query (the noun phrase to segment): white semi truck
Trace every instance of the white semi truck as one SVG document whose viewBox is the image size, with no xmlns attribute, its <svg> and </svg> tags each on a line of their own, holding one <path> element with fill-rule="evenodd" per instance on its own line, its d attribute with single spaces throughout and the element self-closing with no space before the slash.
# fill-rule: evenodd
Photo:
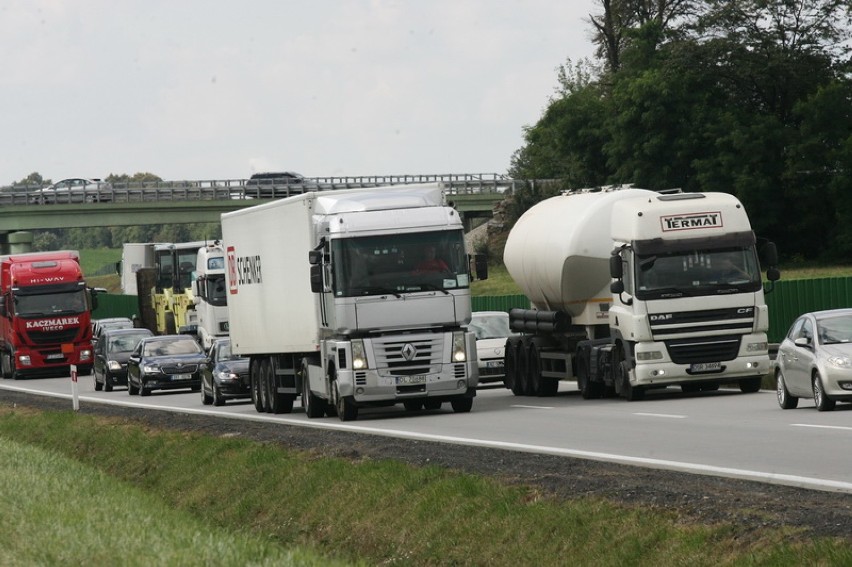
<svg viewBox="0 0 852 567">
<path fill-rule="evenodd" d="M 210 348 L 215 338 L 228 336 L 229 330 L 225 273 L 225 251 L 223 246 L 218 240 L 198 248 L 195 276 L 192 282 L 192 289 L 198 340 L 206 350 Z"/>
<path fill-rule="evenodd" d="M 533 308 L 511 310 L 511 327 L 524 335 L 508 339 L 505 352 L 506 384 L 516 395 L 554 395 L 561 380 L 576 380 L 585 399 L 615 394 L 630 400 L 642 399 L 648 389 L 678 384 L 685 392 L 719 388 L 720 384 L 737 383 L 743 392 L 757 391 L 770 366 L 767 338 L 768 320 L 756 240 L 743 205 L 731 194 L 660 192 L 628 187 L 610 187 L 564 193 L 531 207 L 511 229 L 503 257 L 509 273 L 530 300 Z M 774 243 L 762 245 L 769 282 L 779 279 Z"/>
<path fill-rule="evenodd" d="M 406 410 L 435 409 L 448 401 L 455 412 L 470 412 L 478 381 L 475 335 L 464 328 L 471 318 L 470 279 L 459 212 L 446 205 L 441 184 L 414 185 L 306 193 L 222 215 L 223 240 L 226 247 L 229 321 L 233 352 L 250 358 L 251 393 L 257 411 L 291 412 L 297 394 L 309 418 L 337 414 L 342 421 L 355 420 L 361 407 L 403 404 Z"/>
</svg>

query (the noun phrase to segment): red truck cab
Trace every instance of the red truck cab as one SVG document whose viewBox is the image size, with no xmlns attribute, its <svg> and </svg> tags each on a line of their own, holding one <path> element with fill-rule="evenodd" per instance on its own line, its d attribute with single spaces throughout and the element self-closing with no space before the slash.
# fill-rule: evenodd
<svg viewBox="0 0 852 567">
<path fill-rule="evenodd" d="M 60 375 L 68 372 L 70 365 L 77 365 L 79 374 L 89 374 L 93 362 L 91 321 L 92 299 L 86 285 L 76 250 L 17 254 L 0 256 L 0 368 L 5 379 L 53 374 Z"/>
</svg>

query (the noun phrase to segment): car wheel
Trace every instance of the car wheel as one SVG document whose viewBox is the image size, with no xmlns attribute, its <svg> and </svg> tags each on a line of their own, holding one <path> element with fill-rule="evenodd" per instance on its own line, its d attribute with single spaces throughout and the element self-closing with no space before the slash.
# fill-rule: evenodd
<svg viewBox="0 0 852 567">
<path fill-rule="evenodd" d="M 836 404 L 835 400 L 830 399 L 825 393 L 820 377 L 818 373 L 814 373 L 812 385 L 814 401 L 818 411 L 829 411 L 833 410 Z"/>
<path fill-rule="evenodd" d="M 107 374 L 105 374 L 103 378 L 103 387 L 104 391 L 108 392 L 112 392 L 113 390 L 113 385 L 111 379 L 111 377 Z"/>
<path fill-rule="evenodd" d="M 139 391 L 139 395 L 142 396 L 149 396 L 151 392 L 150 389 L 146 389 L 144 381 L 140 380 Z"/>
<path fill-rule="evenodd" d="M 202 379 L 201 393 L 202 405 L 211 405 L 213 401 L 213 397 L 206 392 L 205 387 L 204 381 Z"/>
<path fill-rule="evenodd" d="M 128 394 L 132 396 L 138 394 L 139 391 L 138 388 L 134 386 L 132 381 L 130 377 L 128 375 Z"/>
<path fill-rule="evenodd" d="M 225 405 L 225 398 L 223 397 L 219 388 L 215 382 L 213 382 L 212 387 L 212 402 L 214 406 L 221 406 Z"/>
<path fill-rule="evenodd" d="M 779 368 L 776 372 L 776 392 L 779 405 L 783 409 L 793 409 L 797 407 L 798 403 L 798 398 L 790 394 L 786 387 L 782 371 Z"/>
<path fill-rule="evenodd" d="M 103 388 L 103 384 L 97 380 L 97 375 L 94 371 L 92 375 L 93 376 L 94 386 L 95 391 L 101 391 Z"/>
</svg>

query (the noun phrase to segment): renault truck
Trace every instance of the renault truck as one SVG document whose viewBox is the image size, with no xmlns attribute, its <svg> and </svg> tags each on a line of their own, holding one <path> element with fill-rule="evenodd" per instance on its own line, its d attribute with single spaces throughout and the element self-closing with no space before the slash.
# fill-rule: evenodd
<svg viewBox="0 0 852 567">
<path fill-rule="evenodd" d="M 509 274 L 530 300 L 531 308 L 510 310 L 510 326 L 522 334 L 508 339 L 505 350 L 505 385 L 517 395 L 554 396 L 561 380 L 576 380 L 584 399 L 615 395 L 631 400 L 641 399 L 649 389 L 677 386 L 688 392 L 718 389 L 721 384 L 736 384 L 744 393 L 760 390 L 762 377 L 771 370 L 767 338 L 769 315 L 765 301 L 759 250 L 763 253 L 769 287 L 779 276 L 774 244 L 757 240 L 743 204 L 731 194 L 659 191 L 619 186 L 565 192 L 531 207 L 510 230 L 503 257 Z"/>
<path fill-rule="evenodd" d="M 223 240 L 226 251 L 229 326 L 233 352 L 250 358 L 249 378 L 253 401 L 258 412 L 291 412 L 297 395 L 309 418 L 336 415 L 343 421 L 355 420 L 361 408 L 402 404 L 407 411 L 435 410 L 448 402 L 455 412 L 470 412 L 478 381 L 475 335 L 465 328 L 471 317 L 470 278 L 460 214 L 446 203 L 443 187 L 439 183 L 319 192 L 309 192 L 222 215 Z"/>
</svg>

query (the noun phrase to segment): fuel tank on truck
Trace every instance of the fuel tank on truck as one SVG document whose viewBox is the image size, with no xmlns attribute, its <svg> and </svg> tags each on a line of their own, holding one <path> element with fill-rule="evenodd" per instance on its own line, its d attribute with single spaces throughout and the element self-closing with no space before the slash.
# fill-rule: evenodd
<svg viewBox="0 0 852 567">
<path fill-rule="evenodd" d="M 611 298 L 609 260 L 613 246 L 611 222 L 613 204 L 620 200 L 657 194 L 651 190 L 631 188 L 607 188 L 566 193 L 541 201 L 523 214 L 510 231 L 504 250 L 504 262 L 511 276 L 537 309 L 550 311 L 563 310 L 580 324 L 602 322 L 577 320 L 591 301 L 607 301 Z"/>
</svg>

